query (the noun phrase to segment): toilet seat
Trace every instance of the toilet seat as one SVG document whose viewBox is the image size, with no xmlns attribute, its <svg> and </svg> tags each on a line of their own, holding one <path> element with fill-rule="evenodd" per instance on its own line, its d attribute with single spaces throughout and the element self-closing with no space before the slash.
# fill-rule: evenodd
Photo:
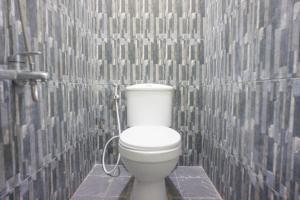
<svg viewBox="0 0 300 200">
<path fill-rule="evenodd" d="M 121 133 L 119 143 L 119 151 L 122 157 L 135 161 L 140 162 L 162 162 L 166 161 L 171 160 L 178 157 L 181 153 L 181 137 L 179 133 L 174 130 L 167 127 L 159 126 L 135 126 L 128 129 Z"/>
<path fill-rule="evenodd" d="M 119 140 L 120 145 L 121 145 L 129 149 L 141 151 L 148 151 L 167 150 L 175 148 L 179 145 L 181 144 L 181 137 L 179 133 L 172 129 L 167 127 L 161 126 L 136 126 L 129 128 L 122 132 L 120 136 L 120 142 Z"/>
</svg>

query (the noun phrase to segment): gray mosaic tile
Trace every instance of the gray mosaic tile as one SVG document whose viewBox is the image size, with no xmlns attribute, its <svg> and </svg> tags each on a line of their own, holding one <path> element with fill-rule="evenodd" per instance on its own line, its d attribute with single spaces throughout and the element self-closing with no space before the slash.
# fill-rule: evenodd
<svg viewBox="0 0 300 200">
<path fill-rule="evenodd" d="M 121 112 L 121 119 L 123 129 L 127 127 L 126 122 L 126 101 L 124 91 L 126 86 L 132 84 L 149 82 L 173 85 L 176 89 L 173 112 L 174 118 L 172 127 L 183 133 L 188 140 L 194 140 L 200 136 L 195 134 L 200 123 L 191 123 L 195 117 L 198 118 L 198 105 L 196 104 L 199 87 L 200 78 L 198 69 L 203 61 L 204 50 L 203 49 L 203 34 L 201 25 L 202 21 L 201 13 L 196 9 L 189 9 L 189 7 L 181 7 L 183 3 L 179 1 L 158 3 L 157 0 L 152 0 L 145 2 L 132 1 L 124 3 L 124 10 L 115 9 L 123 5 L 120 1 L 113 2 L 100 1 L 101 7 L 105 8 L 109 8 L 109 12 L 105 9 L 101 9 L 101 24 L 104 28 L 99 36 L 98 48 L 99 64 L 100 72 L 99 74 L 101 83 L 115 83 L 119 84 L 121 89 L 123 100 L 120 106 L 124 112 Z M 193 144 L 185 142 L 183 144 L 188 152 L 180 160 L 180 164 L 200 164 L 200 151 L 193 149 Z M 117 132 L 116 127 L 112 123 L 115 117 L 108 112 L 104 112 L 103 120 L 107 122 L 104 128 L 108 136 L 113 132 Z M 107 93 L 107 101 L 113 94 L 113 90 L 112 86 L 106 85 Z M 116 160 L 116 154 L 110 156 L 107 162 L 112 164 Z M 200 1 L 193 1 L 194 7 L 199 7 L 201 3 Z M 135 8 L 141 8 L 146 15 L 141 15 L 141 10 Z M 102 137 L 104 142 L 110 137 L 106 137 Z M 100 163 L 102 157 L 98 156 L 98 162 Z M 127 18 L 119 17 L 119 13 Z M 178 13 L 190 13 L 185 15 Z M 122 23 L 114 23 L 118 21 L 122 21 Z M 117 38 L 113 41 L 109 38 Z M 133 13 L 128 13 L 130 9 Z M 107 21 L 112 21 L 112 23 L 107 23 Z M 185 28 L 186 24 L 190 24 Z"/>
<path fill-rule="evenodd" d="M 225 199 L 297 199 L 299 194 L 299 126 L 297 122 L 299 106 L 300 48 L 300 2 L 291 0 L 275 1 L 200 0 L 178 1 L 171 0 L 162 2 L 157 0 L 139 1 L 108 1 L 104 0 L 48 2 L 27 0 L 25 4 L 31 49 L 43 51 L 43 56 L 34 58 L 35 64 L 34 71 L 45 71 L 50 73 L 52 79 L 47 83 L 38 84 L 40 99 L 39 103 L 31 100 L 30 87 L 16 87 L 9 81 L 0 81 L 0 154 L 0 158 L 0 198 L 23 199 L 39 199 L 42 195 L 32 185 L 43 185 L 44 197 L 54 196 L 58 199 L 66 199 L 70 197 L 96 161 L 100 163 L 105 142 L 116 132 L 115 117 L 112 113 L 111 101 L 113 94 L 112 83 L 119 83 L 122 92 L 121 113 L 122 129 L 126 128 L 126 102 L 124 90 L 127 85 L 146 82 L 152 82 L 173 85 L 175 89 L 172 127 L 182 134 L 183 153 L 179 161 L 180 165 L 202 165 Z M 21 32 L 17 1 L 0 1 L 0 47 L 0 68 L 7 68 L 7 55 L 24 51 L 24 41 Z M 112 143 L 106 163 L 115 163 L 117 155 L 117 143 Z M 28 69 L 28 66 L 9 66 L 18 69 Z M 18 188 L 19 180 L 24 184 L 22 191 Z M 40 177 L 35 181 L 26 179 Z M 169 177 L 175 178 L 176 172 Z"/>
<path fill-rule="evenodd" d="M 201 102 L 203 106 L 201 110 L 202 162 L 203 167 L 218 189 L 224 199 L 238 200 L 243 199 L 295 199 L 299 194 L 296 178 L 297 170 L 291 171 L 293 167 L 300 168 L 292 164 L 297 158 L 298 150 L 292 151 L 293 143 L 298 143 L 298 125 L 291 123 L 299 116 L 293 111 L 298 110 L 296 90 L 299 77 L 299 55 L 299 27 L 299 9 L 299 2 L 289 0 L 283 1 L 229 1 L 225 3 L 216 0 L 212 1 L 206 0 L 204 22 L 205 67 L 201 67 L 202 77 Z"/>
<path fill-rule="evenodd" d="M 18 86 L 9 81 L 0 81 L 0 153 L 3 158 L 0 165 L 0 199 L 48 199 L 53 196 L 59 200 L 69 199 L 73 193 L 95 163 L 99 137 L 103 131 L 94 131 L 96 124 L 96 113 L 100 113 L 100 109 L 102 101 L 99 97 L 102 91 L 94 86 L 95 76 L 92 72 L 97 68 L 94 49 L 97 45 L 97 34 L 99 30 L 95 22 L 98 16 L 97 7 L 98 1 L 80 2 L 67 1 L 46 3 L 42 0 L 32 1 L 33 0 L 21 1 L 25 12 L 25 27 L 28 32 L 31 51 L 42 51 L 43 55 L 32 59 L 36 62 L 33 71 L 42 71 L 49 72 L 51 79 L 46 83 L 38 83 L 39 101 L 35 103 L 31 97 L 31 91 L 29 86 Z M 4 68 L 28 70 L 29 65 L 16 65 L 7 62 L 7 57 L 12 54 L 25 51 L 23 36 L 21 30 L 19 7 L 17 0 L 0 2 L 0 43 L 1 47 L 0 54 L 0 67 Z"/>
</svg>

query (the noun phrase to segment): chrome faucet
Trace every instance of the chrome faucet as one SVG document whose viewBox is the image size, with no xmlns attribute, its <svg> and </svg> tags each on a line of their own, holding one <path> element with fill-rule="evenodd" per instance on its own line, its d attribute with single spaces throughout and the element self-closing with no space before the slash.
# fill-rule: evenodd
<svg viewBox="0 0 300 200">
<path fill-rule="evenodd" d="M 33 68 L 34 64 L 32 61 L 31 56 L 40 55 L 42 55 L 42 52 L 38 51 L 30 51 L 26 52 L 21 52 L 8 56 L 8 63 L 26 64 L 26 58 L 28 58 L 29 63 L 30 71 L 10 70 L 0 70 L 0 80 L 4 79 L 9 80 L 13 80 L 16 84 L 21 85 L 25 85 L 28 81 L 31 87 L 31 92 L 32 98 L 34 101 L 38 101 L 37 81 L 39 80 L 44 82 L 49 78 L 49 74 L 45 72 L 33 72 Z"/>
</svg>

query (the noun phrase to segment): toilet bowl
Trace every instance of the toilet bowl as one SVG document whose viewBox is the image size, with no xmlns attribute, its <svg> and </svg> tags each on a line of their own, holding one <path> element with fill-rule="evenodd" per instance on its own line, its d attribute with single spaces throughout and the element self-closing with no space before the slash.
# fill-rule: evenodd
<svg viewBox="0 0 300 200">
<path fill-rule="evenodd" d="M 179 133 L 172 129 L 164 126 L 134 126 L 127 129 L 121 133 L 119 143 L 119 151 L 122 161 L 126 168 L 135 178 L 133 189 L 131 195 L 131 200 L 167 200 L 167 196 L 164 178 L 169 175 L 176 165 L 176 164 L 181 153 L 181 137 Z"/>
<path fill-rule="evenodd" d="M 172 121 L 172 116 L 174 88 L 172 86 L 157 84 L 148 83 L 144 84 L 138 84 L 126 87 L 127 123 L 128 128 L 120 134 L 119 145 L 119 151 L 122 161 L 126 168 L 135 178 L 133 189 L 131 195 L 131 200 L 167 200 L 167 196 L 164 178 L 169 175 L 176 165 L 181 151 L 181 137 L 179 133 L 170 128 Z"/>
</svg>

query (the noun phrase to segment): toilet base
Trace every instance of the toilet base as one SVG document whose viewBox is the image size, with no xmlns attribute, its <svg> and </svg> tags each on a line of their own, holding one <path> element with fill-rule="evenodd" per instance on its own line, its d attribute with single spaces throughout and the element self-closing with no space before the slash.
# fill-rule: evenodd
<svg viewBox="0 0 300 200">
<path fill-rule="evenodd" d="M 153 182 L 144 182 L 136 179 L 135 178 L 130 200 L 168 200 L 166 191 L 165 180 L 163 179 Z"/>
</svg>

